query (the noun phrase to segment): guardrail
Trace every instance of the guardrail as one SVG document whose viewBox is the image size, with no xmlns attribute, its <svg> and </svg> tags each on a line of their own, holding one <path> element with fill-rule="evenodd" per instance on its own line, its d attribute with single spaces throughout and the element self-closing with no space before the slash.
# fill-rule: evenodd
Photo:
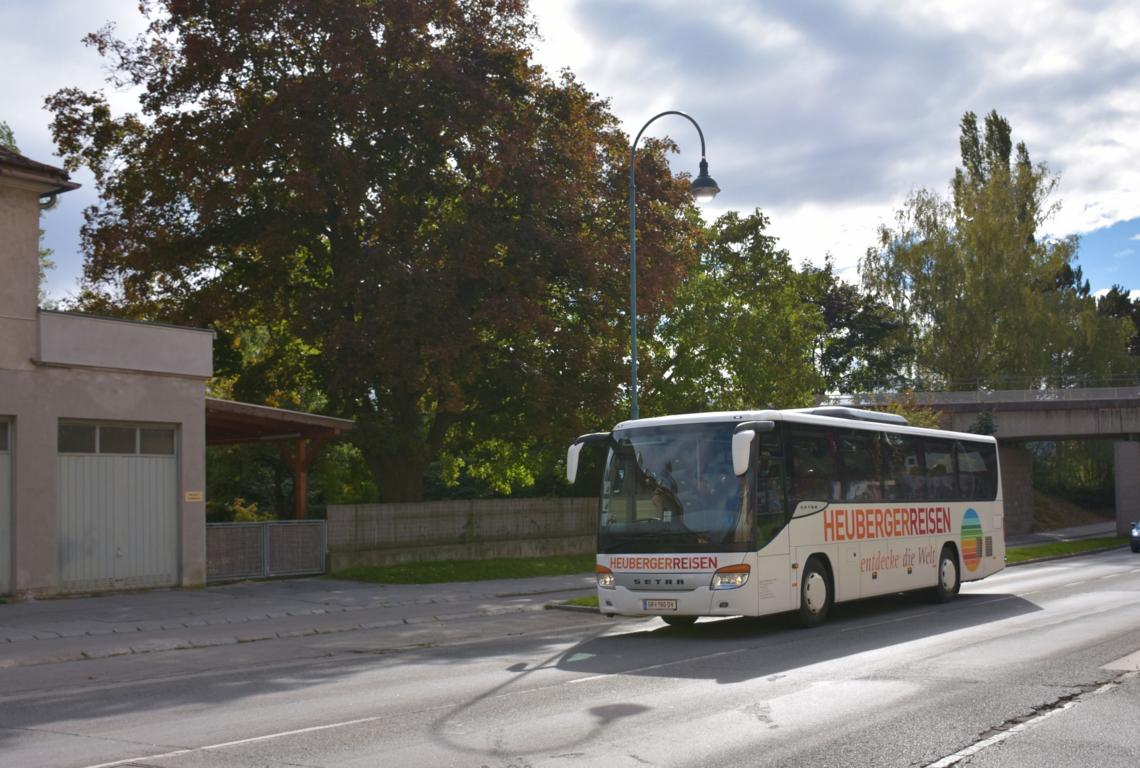
<svg viewBox="0 0 1140 768">
<path fill-rule="evenodd" d="M 1101 400 L 1140 400 L 1140 386 L 1121 387 L 987 390 L 941 392 L 867 393 L 845 395 L 823 396 L 817 399 L 817 404 L 856 406 L 884 405 L 900 399 L 922 406 L 935 408 L 940 405 L 973 404 L 991 404 L 1033 402 L 1055 402 Z"/>
<path fill-rule="evenodd" d="M 244 579 L 323 574 L 326 570 L 327 556 L 327 534 L 324 520 L 300 520 L 245 523 L 212 523 L 206 525 L 207 583 Z"/>
</svg>

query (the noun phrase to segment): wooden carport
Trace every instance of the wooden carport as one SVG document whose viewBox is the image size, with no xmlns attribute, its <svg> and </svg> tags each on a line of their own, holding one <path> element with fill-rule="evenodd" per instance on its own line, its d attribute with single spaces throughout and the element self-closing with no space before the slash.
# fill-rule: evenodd
<svg viewBox="0 0 1140 768">
<path fill-rule="evenodd" d="M 292 471 L 294 480 L 294 513 L 297 520 L 307 517 L 307 475 L 320 451 L 327 442 L 340 437 L 355 425 L 351 420 L 206 397 L 206 442 L 207 446 L 267 442 L 278 442 L 282 456 Z"/>
</svg>

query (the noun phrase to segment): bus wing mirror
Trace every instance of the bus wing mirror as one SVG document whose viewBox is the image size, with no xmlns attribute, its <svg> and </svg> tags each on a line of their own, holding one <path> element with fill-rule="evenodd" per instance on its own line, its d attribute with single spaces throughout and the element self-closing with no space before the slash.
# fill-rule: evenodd
<svg viewBox="0 0 1140 768">
<path fill-rule="evenodd" d="M 735 476 L 742 476 L 747 473 L 751 460 L 751 448 L 756 435 L 755 431 L 748 429 L 735 432 L 732 439 L 732 452 L 733 468 Z"/>
<path fill-rule="evenodd" d="M 576 442 L 569 447 L 567 455 L 566 472 L 567 481 L 571 484 L 575 482 L 577 474 L 579 458 L 581 451 L 585 443 Z"/>
<path fill-rule="evenodd" d="M 752 446 L 756 435 L 772 432 L 775 428 L 775 423 L 771 421 L 753 421 L 740 424 L 735 429 L 732 442 L 733 469 L 736 476 L 742 476 L 747 473 L 751 462 Z"/>
<path fill-rule="evenodd" d="M 573 484 L 576 479 L 580 455 L 582 450 L 587 444 L 604 441 L 610 439 L 610 433 L 593 433 L 580 436 L 569 448 L 567 453 L 566 476 L 569 483 Z"/>
</svg>

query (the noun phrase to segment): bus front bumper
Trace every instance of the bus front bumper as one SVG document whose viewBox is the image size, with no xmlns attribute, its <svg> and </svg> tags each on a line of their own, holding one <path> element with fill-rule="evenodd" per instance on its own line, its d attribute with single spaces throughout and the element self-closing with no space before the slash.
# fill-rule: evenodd
<svg viewBox="0 0 1140 768">
<path fill-rule="evenodd" d="M 689 591 L 651 591 L 633 590 L 620 586 L 613 588 L 597 588 L 600 613 L 608 615 L 639 616 L 732 616 L 756 614 L 756 596 L 746 583 L 740 588 L 714 590 L 708 587 L 702 587 Z"/>
</svg>

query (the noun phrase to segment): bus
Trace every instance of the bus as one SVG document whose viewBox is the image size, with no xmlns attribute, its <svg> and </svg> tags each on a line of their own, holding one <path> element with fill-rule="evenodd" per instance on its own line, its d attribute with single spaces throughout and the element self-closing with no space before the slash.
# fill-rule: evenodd
<svg viewBox="0 0 1140 768">
<path fill-rule="evenodd" d="M 996 440 L 989 436 L 913 427 L 902 416 L 834 406 L 802 409 L 690 414 L 624 421 L 610 432 L 581 435 L 567 451 L 567 479 L 574 482 L 583 447 L 601 442 L 607 448 L 598 513 L 596 573 L 600 612 L 610 616 L 658 616 L 671 625 L 691 625 L 698 617 L 757 616 L 794 611 L 801 627 L 822 624 L 835 603 L 910 590 L 927 590 L 938 603 L 954 599 L 963 581 L 979 580 L 1004 568 L 1005 552 L 1000 472 Z"/>
</svg>

